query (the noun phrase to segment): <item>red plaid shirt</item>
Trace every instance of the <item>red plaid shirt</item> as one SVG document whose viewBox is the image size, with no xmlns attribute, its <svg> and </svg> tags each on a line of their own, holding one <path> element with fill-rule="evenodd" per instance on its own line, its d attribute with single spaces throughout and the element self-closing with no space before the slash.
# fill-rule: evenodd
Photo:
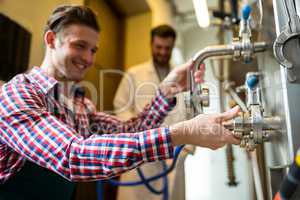
<svg viewBox="0 0 300 200">
<path fill-rule="evenodd" d="M 72 107 L 62 101 L 55 91 L 60 85 L 55 79 L 48 76 L 39 68 L 35 67 L 27 74 L 18 75 L 0 89 L 0 183 L 3 183 L 20 170 L 27 159 L 51 170 L 72 181 L 88 181 L 102 179 L 106 179 L 138 166 L 142 163 L 171 158 L 173 153 L 173 148 L 170 142 L 169 130 L 165 128 L 157 128 L 168 112 L 174 105 L 174 99 L 167 99 L 159 93 L 137 118 L 123 122 L 112 116 L 97 111 L 92 103 L 81 95 L 74 96 Z"/>
</svg>

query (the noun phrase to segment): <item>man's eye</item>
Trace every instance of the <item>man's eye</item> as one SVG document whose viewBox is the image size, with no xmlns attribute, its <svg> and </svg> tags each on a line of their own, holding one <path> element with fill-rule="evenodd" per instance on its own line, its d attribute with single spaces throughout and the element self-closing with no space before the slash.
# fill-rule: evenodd
<svg viewBox="0 0 300 200">
<path fill-rule="evenodd" d="M 84 49 L 86 47 L 82 44 L 76 44 L 75 47 L 80 49 Z"/>
<path fill-rule="evenodd" d="M 91 50 L 94 55 L 97 51 L 97 49 L 93 49 Z"/>
</svg>

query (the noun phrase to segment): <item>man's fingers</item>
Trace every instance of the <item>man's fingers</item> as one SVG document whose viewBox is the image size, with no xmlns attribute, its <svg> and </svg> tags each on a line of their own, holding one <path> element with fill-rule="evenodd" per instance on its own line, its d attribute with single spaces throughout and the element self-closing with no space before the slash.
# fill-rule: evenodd
<svg viewBox="0 0 300 200">
<path fill-rule="evenodd" d="M 205 72 L 204 70 L 198 70 L 200 71 L 196 71 L 194 74 L 194 78 L 196 83 L 203 83 L 204 82 L 204 78 Z"/>
<path fill-rule="evenodd" d="M 191 60 L 189 60 L 189 61 L 184 64 L 184 65 L 188 67 L 189 71 L 190 70 L 194 67 L 194 62 Z"/>
<path fill-rule="evenodd" d="M 231 140 L 231 144 L 240 145 L 241 141 L 242 140 L 238 139 L 232 135 L 230 136 Z"/>
<path fill-rule="evenodd" d="M 202 74 L 206 73 L 205 72 L 205 66 L 206 65 L 202 64 L 198 67 L 200 68 L 196 70 L 195 73 L 200 72 Z M 194 62 L 192 66 L 194 67 Z"/>
<path fill-rule="evenodd" d="M 204 71 L 197 71 L 194 73 L 194 77 L 197 78 L 204 77 L 204 73 L 205 75 Z"/>
<path fill-rule="evenodd" d="M 225 121 L 235 118 L 237 115 L 238 117 L 239 110 L 240 112 L 240 108 L 239 106 L 235 106 L 235 107 L 225 112 L 220 114 L 220 117 L 221 121 Z"/>
<path fill-rule="evenodd" d="M 204 72 L 205 70 L 205 64 L 201 64 L 199 68 L 199 70 Z"/>
<path fill-rule="evenodd" d="M 189 64 L 190 69 L 189 67 L 190 70 L 194 68 L 192 67 L 195 67 L 195 62 L 194 62 L 191 60 L 190 60 L 185 64 Z M 196 71 L 200 71 L 204 72 L 205 70 L 205 64 L 202 64 L 198 67 L 200 68 Z"/>
<path fill-rule="evenodd" d="M 222 125 L 226 127 L 227 126 L 232 125 L 234 123 L 233 120 L 229 120 L 225 121 L 222 121 Z"/>
<path fill-rule="evenodd" d="M 198 83 L 204 83 L 206 81 L 202 78 L 195 78 L 195 82 Z"/>
<path fill-rule="evenodd" d="M 231 144 L 240 145 L 241 141 L 238 139 L 232 136 L 231 139 L 231 143 L 230 141 Z"/>
<path fill-rule="evenodd" d="M 226 139 L 229 144 L 232 144 L 239 145 L 241 141 L 239 141 L 241 140 L 235 137 L 234 136 L 231 131 L 228 130 L 224 128 L 224 134 L 226 135 Z"/>
</svg>

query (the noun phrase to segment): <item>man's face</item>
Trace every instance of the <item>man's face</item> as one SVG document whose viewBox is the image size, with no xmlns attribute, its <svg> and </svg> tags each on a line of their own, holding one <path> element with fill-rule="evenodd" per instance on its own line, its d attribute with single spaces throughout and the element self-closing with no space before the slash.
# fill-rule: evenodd
<svg viewBox="0 0 300 200">
<path fill-rule="evenodd" d="M 172 50 L 174 46 L 174 39 L 171 37 L 164 37 L 154 36 L 151 45 L 153 61 L 159 65 L 162 66 L 167 66 L 171 57 Z"/>
<path fill-rule="evenodd" d="M 55 45 L 52 56 L 52 61 L 57 72 L 58 76 L 62 76 L 59 78 L 65 79 L 69 81 L 73 81 L 77 82 L 83 80 L 84 77 L 88 69 L 93 65 L 94 59 L 95 54 L 97 50 L 97 45 L 99 33 L 93 29 L 83 25 L 73 24 L 75 25 L 70 25 L 65 28 L 55 36 Z"/>
</svg>

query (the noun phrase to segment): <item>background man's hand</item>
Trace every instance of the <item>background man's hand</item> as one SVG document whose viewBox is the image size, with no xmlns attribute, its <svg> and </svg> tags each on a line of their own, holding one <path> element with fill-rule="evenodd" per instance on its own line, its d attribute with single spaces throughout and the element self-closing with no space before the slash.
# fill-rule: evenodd
<svg viewBox="0 0 300 200">
<path fill-rule="evenodd" d="M 190 71 L 194 66 L 193 62 L 189 60 L 189 62 L 177 67 L 171 71 L 168 75 L 162 82 L 159 87 L 162 93 L 167 97 L 172 97 L 178 93 L 186 90 L 189 89 L 188 78 Z M 203 83 L 204 81 L 205 66 L 201 65 L 199 70 L 194 73 L 195 82 L 198 83 Z"/>
<path fill-rule="evenodd" d="M 232 119 L 238 115 L 239 109 L 238 105 L 230 110 L 221 114 L 199 115 L 194 118 L 190 120 L 178 123 L 170 126 L 170 131 L 172 143 L 174 145 L 187 144 L 191 144 L 203 147 L 214 149 L 220 148 L 226 144 L 239 144 L 240 140 L 234 137 L 233 134 L 222 126 L 222 123 Z"/>
</svg>

